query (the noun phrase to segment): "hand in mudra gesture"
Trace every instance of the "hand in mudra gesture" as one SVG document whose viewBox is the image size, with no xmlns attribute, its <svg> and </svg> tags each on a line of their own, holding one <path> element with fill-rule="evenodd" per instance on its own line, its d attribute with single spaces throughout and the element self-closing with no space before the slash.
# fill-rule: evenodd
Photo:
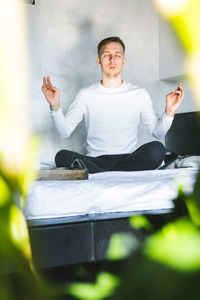
<svg viewBox="0 0 200 300">
<path fill-rule="evenodd" d="M 60 91 L 56 87 L 52 86 L 49 75 L 46 79 L 46 77 L 43 77 L 43 83 L 42 90 L 48 103 L 49 103 L 51 110 L 57 111 L 60 107 Z"/>
<path fill-rule="evenodd" d="M 166 100 L 166 109 L 165 111 L 168 116 L 173 116 L 175 112 L 175 111 L 178 107 L 182 101 L 184 97 L 184 92 L 183 88 L 181 84 L 181 82 L 180 81 L 177 90 L 167 95 Z"/>
</svg>

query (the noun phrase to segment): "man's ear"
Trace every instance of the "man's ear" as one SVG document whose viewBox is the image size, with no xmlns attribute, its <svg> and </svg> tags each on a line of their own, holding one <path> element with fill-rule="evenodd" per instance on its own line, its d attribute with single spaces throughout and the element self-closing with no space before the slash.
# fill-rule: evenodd
<svg viewBox="0 0 200 300">
<path fill-rule="evenodd" d="M 123 61 L 123 67 L 126 63 L 126 58 L 124 56 Z"/>
<path fill-rule="evenodd" d="M 101 66 L 100 59 L 98 56 L 96 59 L 97 64 L 100 66 Z"/>
</svg>

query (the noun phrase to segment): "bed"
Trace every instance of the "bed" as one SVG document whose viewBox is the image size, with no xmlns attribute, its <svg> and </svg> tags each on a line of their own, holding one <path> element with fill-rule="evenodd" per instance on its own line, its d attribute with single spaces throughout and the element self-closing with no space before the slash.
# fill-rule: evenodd
<svg viewBox="0 0 200 300">
<path fill-rule="evenodd" d="M 176 153 L 180 156 L 168 156 L 167 163 L 160 170 L 129 172 L 105 172 L 94 174 L 89 174 L 89 179 L 80 181 L 74 180 L 43 180 L 33 182 L 28 197 L 24 213 L 28 223 L 34 263 L 37 268 L 50 268 L 61 267 L 73 264 L 106 260 L 106 252 L 111 235 L 117 232 L 127 232 L 135 236 L 139 239 L 144 239 L 146 234 L 143 230 L 134 230 L 129 223 L 129 217 L 140 214 L 150 216 L 155 224 L 170 216 L 173 210 L 173 200 L 177 194 L 177 185 L 182 183 L 187 192 L 191 191 L 198 171 L 200 151 L 200 143 L 198 137 L 199 127 L 198 112 L 176 114 L 173 124 L 166 137 L 165 145 L 169 153 Z"/>
</svg>

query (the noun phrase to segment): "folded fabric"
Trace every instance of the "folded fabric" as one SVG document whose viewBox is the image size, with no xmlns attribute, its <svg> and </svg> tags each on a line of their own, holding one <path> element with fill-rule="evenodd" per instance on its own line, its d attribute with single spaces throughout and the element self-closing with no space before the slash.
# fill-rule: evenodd
<svg viewBox="0 0 200 300">
<path fill-rule="evenodd" d="M 188 155 L 182 156 L 184 155 L 178 155 L 178 157 L 164 168 L 166 169 L 183 168 L 193 168 L 200 167 L 200 156 Z"/>
</svg>

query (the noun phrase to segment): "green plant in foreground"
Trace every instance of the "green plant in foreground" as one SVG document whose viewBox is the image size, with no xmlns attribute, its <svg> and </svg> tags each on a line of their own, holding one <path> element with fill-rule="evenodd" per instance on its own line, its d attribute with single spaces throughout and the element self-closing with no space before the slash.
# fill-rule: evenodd
<svg viewBox="0 0 200 300">
<path fill-rule="evenodd" d="M 175 207 L 170 219 L 159 228 L 155 229 L 147 217 L 143 216 L 130 217 L 130 223 L 135 230 L 144 229 L 150 233 L 144 242 L 140 242 L 130 234 L 122 233 L 116 234 L 111 237 L 110 245 L 108 251 L 108 257 L 112 262 L 109 268 L 109 278 L 115 278 L 115 283 L 107 294 L 106 289 L 102 291 L 103 287 L 99 283 L 99 277 L 103 271 L 97 276 L 95 283 L 73 283 L 68 290 L 70 294 L 79 299 L 135 299 L 139 300 L 148 299 L 189 299 L 192 293 L 192 299 L 199 299 L 200 261 L 200 228 L 199 224 L 200 216 L 200 195 L 199 191 L 200 183 L 200 173 L 198 173 L 193 192 L 190 194 L 185 194 L 180 186 L 178 197 L 174 201 Z M 108 268 L 104 265 L 104 269 Z"/>
<path fill-rule="evenodd" d="M 31 156 L 24 166 L 26 167 L 19 172 L 11 172 L 0 167 L 0 234 L 1 238 L 0 245 L 0 299 L 4 300 L 25 299 L 51 299 L 51 297 L 54 294 L 40 278 L 35 271 L 32 261 L 31 251 L 27 225 L 25 218 L 19 206 L 23 206 L 29 184 L 34 176 L 31 165 L 33 161 L 32 157 Z M 31 151 L 28 151 L 29 155 L 35 153 L 34 143 L 31 143 Z M 3 166 L 2 155 L 0 158 L 0 166 Z"/>
<path fill-rule="evenodd" d="M 7 172 L 7 165 L 1 155 L 0 162 L 0 295 L 0 300 L 53 299 L 69 299 L 73 298 L 98 300 L 103 299 L 167 299 L 199 299 L 200 259 L 200 176 L 199 173 L 192 194 L 186 195 L 180 190 L 175 202 L 175 209 L 171 219 L 158 229 L 154 228 L 150 221 L 145 216 L 138 216 L 130 219 L 131 225 L 136 229 L 143 228 L 151 234 L 142 244 L 131 235 L 119 234 L 112 236 L 108 253 L 108 258 L 112 261 L 107 270 L 102 269 L 95 277 L 95 281 L 86 283 L 74 283 L 62 286 L 50 285 L 40 277 L 34 269 L 31 256 L 31 252 L 26 221 L 19 207 L 24 205 L 27 191 L 33 175 L 31 168 L 34 150 L 30 147 L 23 152 L 28 154 L 22 169 L 17 171 L 14 167 L 16 159 L 9 161 L 12 172 Z M 20 45 L 19 38 L 14 46 L 13 35 L 20 38 L 21 32 L 16 32 L 17 28 L 16 24 L 9 21 L 3 10 L 13 8 L 14 0 L 2 1 L 0 12 L 1 29 L 7 33 L 0 36 L 7 38 L 1 42 L 0 97 L 0 115 L 1 127 L 0 136 L 9 142 L 7 138 L 10 137 L 11 147 L 17 147 L 22 141 L 16 137 L 26 126 L 21 122 L 25 116 L 21 113 L 24 108 L 26 96 L 23 92 L 25 70 L 23 69 L 23 50 L 27 47 L 16 48 Z M 200 5 L 198 0 L 186 0 L 182 1 L 170 1 L 170 14 L 166 14 L 188 55 L 188 66 L 189 72 L 194 71 L 191 77 L 197 101 L 200 99 L 199 87 L 200 79 L 200 34 Z M 17 73 L 18 81 L 14 79 L 12 89 L 8 88 L 8 84 L 15 74 L 14 70 L 22 69 L 21 76 Z M 181 9 L 174 11 L 172 6 L 177 3 L 183 5 Z M 11 118 L 7 118 L 12 111 L 16 112 Z M 156 0 L 164 5 L 169 2 Z M 14 53 L 22 54 L 16 58 Z M 8 120 L 15 118 L 13 124 Z M 7 14 L 12 16 L 12 22 L 14 14 Z"/>
</svg>

